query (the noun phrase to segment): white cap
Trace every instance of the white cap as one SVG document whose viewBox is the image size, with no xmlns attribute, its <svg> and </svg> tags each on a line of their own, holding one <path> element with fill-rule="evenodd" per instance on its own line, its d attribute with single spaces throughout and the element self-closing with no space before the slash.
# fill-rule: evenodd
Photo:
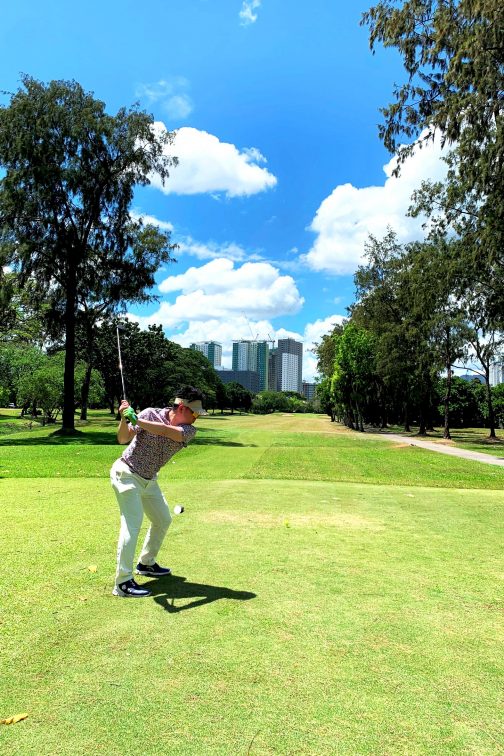
<svg viewBox="0 0 504 756">
<path fill-rule="evenodd" d="M 175 398 L 175 404 L 182 404 L 190 408 L 193 413 L 197 416 L 204 415 L 208 414 L 203 408 L 202 404 L 200 400 L 188 401 L 184 399 L 180 398 Z"/>
</svg>

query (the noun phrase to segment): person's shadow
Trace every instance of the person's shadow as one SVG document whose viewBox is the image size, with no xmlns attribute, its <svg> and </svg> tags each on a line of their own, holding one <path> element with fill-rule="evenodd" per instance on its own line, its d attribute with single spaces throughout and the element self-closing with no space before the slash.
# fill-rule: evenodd
<svg viewBox="0 0 504 756">
<path fill-rule="evenodd" d="M 145 585 L 151 592 L 155 602 L 162 606 L 164 610 L 170 613 L 175 613 L 207 604 L 220 599 L 247 600 L 255 598 L 256 594 L 245 591 L 237 591 L 224 587 L 188 582 L 184 576 L 170 575 L 163 578 L 155 579 Z M 177 607 L 175 601 L 182 599 L 191 599 L 195 599 Z"/>
</svg>

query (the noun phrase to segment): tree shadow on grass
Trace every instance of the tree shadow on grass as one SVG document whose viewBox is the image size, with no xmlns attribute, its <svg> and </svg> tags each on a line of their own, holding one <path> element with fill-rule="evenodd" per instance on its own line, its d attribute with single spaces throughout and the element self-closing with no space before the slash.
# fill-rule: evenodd
<svg viewBox="0 0 504 756">
<path fill-rule="evenodd" d="M 170 613 L 176 613 L 201 606 L 221 599 L 242 600 L 249 600 L 255 598 L 256 594 L 245 591 L 237 591 L 224 587 L 188 582 L 184 576 L 170 575 L 164 578 L 155 579 L 145 585 L 152 593 L 155 602 L 161 606 L 164 610 Z M 177 600 L 194 599 L 189 602 L 179 606 L 174 605 Z"/>
<path fill-rule="evenodd" d="M 21 446 L 44 445 L 56 445 L 60 446 L 67 445 L 117 445 L 117 441 L 115 433 L 105 431 L 101 432 L 83 432 L 77 430 L 71 434 L 61 434 L 56 431 L 46 436 L 40 436 L 24 438 L 0 438 L 0 446 Z"/>
<path fill-rule="evenodd" d="M 37 445 L 54 446 L 60 446 L 73 445 L 77 446 L 102 445 L 118 445 L 115 432 L 97 432 L 93 431 L 89 432 L 75 431 L 75 433 L 66 435 L 62 435 L 57 432 L 52 433 L 47 436 L 16 438 L 4 438 L 0 437 L 0 447 L 5 446 L 33 446 Z M 257 445 L 253 444 L 247 444 L 215 438 L 199 438 L 191 442 L 191 446 L 203 445 L 208 446 L 237 447 L 253 447 Z"/>
<path fill-rule="evenodd" d="M 201 445 L 209 445 L 229 447 L 256 447 L 256 444 L 246 444 L 238 442 L 228 441 L 216 438 L 195 438 L 190 444 L 194 446 Z"/>
</svg>

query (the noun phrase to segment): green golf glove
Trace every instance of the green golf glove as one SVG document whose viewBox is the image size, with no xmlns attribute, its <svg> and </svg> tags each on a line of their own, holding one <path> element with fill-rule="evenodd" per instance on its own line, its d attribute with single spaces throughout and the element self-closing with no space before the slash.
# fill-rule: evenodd
<svg viewBox="0 0 504 756">
<path fill-rule="evenodd" d="M 128 421 L 134 426 L 136 425 L 137 421 L 137 416 L 132 407 L 128 407 L 127 409 L 123 411 L 123 418 L 124 418 Z"/>
</svg>

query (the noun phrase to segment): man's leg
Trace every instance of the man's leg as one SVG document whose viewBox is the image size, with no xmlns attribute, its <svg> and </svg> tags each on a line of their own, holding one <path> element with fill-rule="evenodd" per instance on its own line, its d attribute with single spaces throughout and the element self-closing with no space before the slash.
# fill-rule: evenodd
<svg viewBox="0 0 504 756">
<path fill-rule="evenodd" d="M 118 460 L 111 469 L 111 481 L 119 505 L 121 522 L 117 553 L 117 565 L 115 582 L 117 586 L 133 578 L 133 565 L 137 541 L 143 518 L 143 509 L 141 496 L 142 488 L 137 476 L 127 468 L 126 464 Z"/>
<path fill-rule="evenodd" d="M 140 564 L 150 566 L 154 565 L 158 554 L 172 520 L 167 501 L 162 493 L 156 480 L 149 482 L 148 486 L 142 491 L 142 502 L 144 510 L 151 523 L 145 539 L 140 557 Z"/>
</svg>

